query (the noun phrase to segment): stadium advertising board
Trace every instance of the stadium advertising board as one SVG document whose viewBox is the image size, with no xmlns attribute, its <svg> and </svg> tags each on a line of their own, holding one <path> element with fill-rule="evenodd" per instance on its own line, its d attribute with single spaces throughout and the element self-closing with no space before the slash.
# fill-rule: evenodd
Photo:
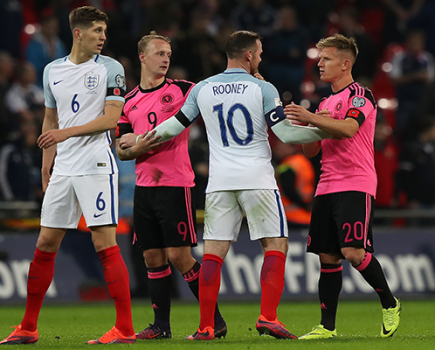
<svg viewBox="0 0 435 350">
<path fill-rule="evenodd" d="M 394 294 L 400 297 L 435 297 L 435 233 L 423 231 L 392 231 L 377 232 L 375 236 L 375 254 L 381 263 Z M 56 258 L 55 277 L 44 302 L 109 300 L 100 262 L 90 240 L 90 234 L 73 231 L 68 233 Z M 259 243 L 250 241 L 247 232 L 241 232 L 238 241 L 233 244 L 223 265 L 220 300 L 259 300 L 261 292 L 259 278 L 262 262 L 261 248 Z M 26 286 L 28 267 L 35 248 L 37 233 L 17 233 L 0 234 L 0 249 L 8 254 L 8 258 L 0 262 L 0 304 L 24 302 L 26 297 Z M 319 275 L 319 269 L 317 256 L 305 252 L 306 234 L 290 234 L 283 300 L 311 299 L 317 301 L 317 283 Z M 343 262 L 343 279 L 342 298 L 359 298 L 376 295 L 355 269 L 351 268 L 347 262 Z M 130 259 L 130 238 L 126 235 L 119 235 L 118 240 L 129 270 L 132 271 Z M 194 300 L 191 292 L 179 273 L 174 272 L 178 279 L 178 287 L 181 299 Z M 201 261 L 202 243 L 194 251 L 194 256 Z"/>
<path fill-rule="evenodd" d="M 391 288 L 394 294 L 400 297 L 407 295 L 416 297 L 435 296 L 435 234 L 431 232 L 415 231 L 390 231 L 375 234 L 375 254 L 382 265 Z M 260 244 L 255 242 L 250 242 L 248 234 L 241 233 L 237 242 L 233 244 L 226 258 L 222 268 L 222 281 L 219 299 L 236 299 L 245 300 L 250 297 L 259 299 L 260 293 L 260 272 L 263 259 Z M 287 257 L 283 300 L 306 299 L 317 299 L 319 271 L 319 264 L 317 255 L 306 253 L 306 233 L 295 234 L 291 233 L 289 239 L 289 249 Z M 355 269 L 350 267 L 349 262 L 343 261 L 343 278 L 342 297 L 349 297 L 369 295 L 376 297 L 372 289 Z M 189 290 L 181 280 L 179 284 L 183 298 L 192 298 Z M 203 247 L 194 248 L 195 258 L 201 259 L 200 253 Z"/>
</svg>

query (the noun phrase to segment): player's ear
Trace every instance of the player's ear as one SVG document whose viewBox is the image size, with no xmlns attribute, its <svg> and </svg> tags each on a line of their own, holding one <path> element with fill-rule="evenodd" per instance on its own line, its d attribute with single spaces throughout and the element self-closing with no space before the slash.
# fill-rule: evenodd
<svg viewBox="0 0 435 350">
<path fill-rule="evenodd" d="M 73 31 L 73 37 L 80 40 L 82 39 L 82 33 L 81 29 L 77 28 L 76 27 Z"/>
<path fill-rule="evenodd" d="M 142 52 L 140 52 L 139 55 L 139 60 L 142 62 L 144 62 L 145 58 L 145 54 Z"/>
<path fill-rule="evenodd" d="M 352 65 L 349 59 L 345 59 L 342 64 L 343 71 L 348 70 L 352 67 Z"/>
<path fill-rule="evenodd" d="M 247 61 L 251 61 L 253 55 L 252 50 L 248 50 L 247 52 L 246 50 L 245 56 L 247 60 Z"/>
</svg>

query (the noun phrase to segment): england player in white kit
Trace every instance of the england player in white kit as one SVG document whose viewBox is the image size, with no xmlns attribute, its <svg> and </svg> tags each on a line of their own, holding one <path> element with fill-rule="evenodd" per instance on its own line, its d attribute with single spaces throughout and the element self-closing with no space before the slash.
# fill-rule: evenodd
<svg viewBox="0 0 435 350">
<path fill-rule="evenodd" d="M 210 173 L 206 196 L 204 235 L 204 253 L 200 278 L 200 302 L 201 318 L 200 327 L 192 339 L 199 340 L 214 339 L 213 328 L 213 315 L 220 284 L 220 272 L 223 261 L 230 247 L 230 243 L 237 240 L 243 216 L 246 215 L 252 240 L 260 240 L 265 254 L 261 275 L 262 298 L 261 303 L 261 314 L 257 321 L 256 328 L 260 334 L 268 334 L 277 338 L 296 339 L 278 320 L 276 312 L 284 285 L 284 269 L 287 250 L 287 229 L 284 211 L 271 163 L 271 152 L 268 140 L 267 123 L 284 142 L 303 143 L 330 137 L 327 133 L 315 128 L 294 126 L 286 120 L 276 87 L 253 76 L 257 71 L 262 49 L 260 38 L 256 33 L 241 31 L 231 34 L 227 44 L 228 67 L 226 71 L 198 83 L 193 89 L 179 113 L 156 128 L 156 135 L 160 135 L 163 141 L 169 139 L 183 130 L 201 114 L 205 124 L 210 150 Z"/>
<path fill-rule="evenodd" d="M 117 312 L 115 326 L 98 340 L 89 340 L 88 344 L 134 343 L 136 339 L 132 323 L 128 272 L 116 241 L 117 212 L 118 208 L 117 168 L 110 146 L 109 130 L 116 127 L 124 104 L 125 85 L 124 70 L 119 62 L 99 54 L 106 40 L 107 14 L 88 6 L 74 9 L 70 14 L 70 24 L 73 36 L 73 45 L 70 55 L 47 65 L 44 71 L 45 116 L 42 133 L 37 142 L 43 150 L 42 178 L 45 195 L 41 212 L 41 228 L 33 260 L 30 265 L 27 292 L 26 313 L 21 323 L 1 344 L 28 344 L 38 341 L 37 321 L 45 294 L 53 278 L 55 258 L 67 229 L 76 229 L 82 212 L 91 231 L 95 249 L 102 263 L 104 275 Z M 54 162 L 53 172 L 49 173 Z"/>
<path fill-rule="evenodd" d="M 117 176 L 118 172 L 113 154 L 110 149 L 111 139 L 108 131 L 88 136 L 72 137 L 57 145 L 57 153 L 53 170 L 44 200 L 41 225 L 49 227 L 70 228 L 77 228 L 82 209 L 88 226 L 97 226 L 117 223 Z M 47 108 L 57 109 L 59 129 L 64 129 L 85 124 L 91 120 L 103 115 L 104 106 L 109 100 L 124 103 L 125 84 L 123 67 L 119 62 L 107 56 L 95 55 L 92 59 L 78 65 L 72 62 L 68 56 L 57 60 L 49 64 L 44 71 L 44 84 L 45 104 Z M 56 203 L 55 198 L 71 204 L 71 211 L 66 211 Z"/>
</svg>

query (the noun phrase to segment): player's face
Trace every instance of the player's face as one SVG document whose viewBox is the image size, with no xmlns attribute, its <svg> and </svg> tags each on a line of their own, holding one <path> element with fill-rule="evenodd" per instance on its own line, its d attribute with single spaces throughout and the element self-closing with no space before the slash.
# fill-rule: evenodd
<svg viewBox="0 0 435 350">
<path fill-rule="evenodd" d="M 262 44 L 260 40 L 257 40 L 257 46 L 256 50 L 252 52 L 252 56 L 250 64 L 251 71 L 251 75 L 253 75 L 256 73 L 258 73 L 258 68 L 261 61 L 262 48 Z"/>
<path fill-rule="evenodd" d="M 149 73 L 158 76 L 164 76 L 166 75 L 170 65 L 170 58 L 172 53 L 170 44 L 163 40 L 158 39 L 154 39 L 149 42 L 144 53 L 140 57 L 143 64 L 143 68 Z"/>
<path fill-rule="evenodd" d="M 319 55 L 320 59 L 318 63 L 320 74 L 320 79 L 323 81 L 330 82 L 332 83 L 340 78 L 343 74 L 344 62 L 343 58 L 335 47 L 328 47 L 321 50 Z"/>
<path fill-rule="evenodd" d="M 103 47 L 106 39 L 107 25 L 103 22 L 95 22 L 92 26 L 86 30 L 83 31 L 82 40 L 81 44 L 84 51 L 88 54 L 100 54 Z"/>
</svg>

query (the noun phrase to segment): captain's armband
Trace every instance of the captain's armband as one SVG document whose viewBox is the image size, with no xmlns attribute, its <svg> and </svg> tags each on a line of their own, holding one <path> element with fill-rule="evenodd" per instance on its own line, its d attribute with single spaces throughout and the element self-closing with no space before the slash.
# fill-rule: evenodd
<svg viewBox="0 0 435 350">
<path fill-rule="evenodd" d="M 270 127 L 271 127 L 282 121 L 286 119 L 286 115 L 284 113 L 283 107 L 281 106 L 277 106 L 277 107 L 269 112 L 265 115 L 266 120 Z"/>
</svg>

